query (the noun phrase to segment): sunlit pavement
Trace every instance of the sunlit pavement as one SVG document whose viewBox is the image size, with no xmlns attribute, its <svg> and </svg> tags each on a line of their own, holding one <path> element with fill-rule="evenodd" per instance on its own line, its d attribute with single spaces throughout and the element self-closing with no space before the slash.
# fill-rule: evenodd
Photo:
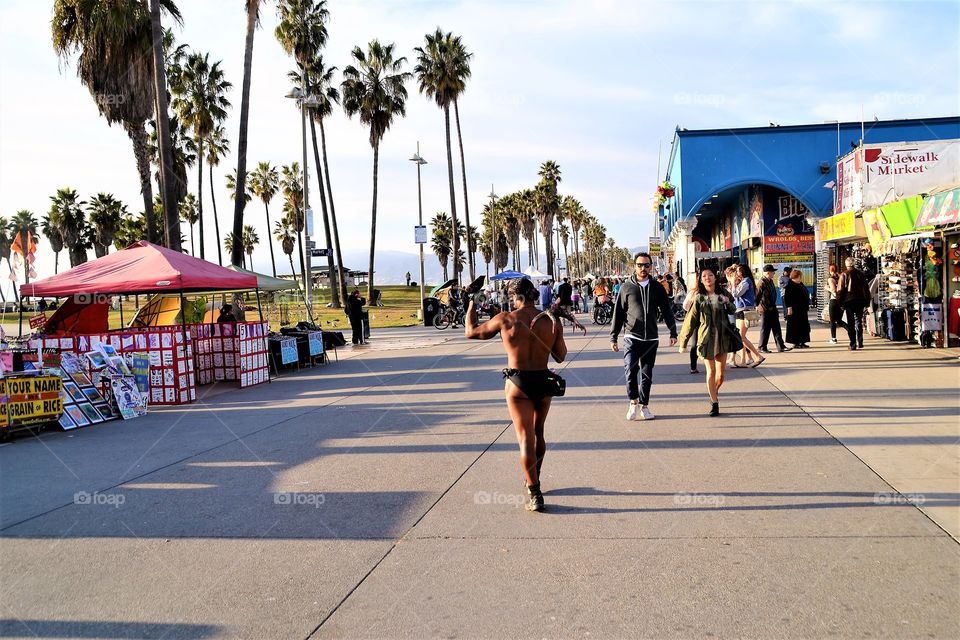
<svg viewBox="0 0 960 640">
<path fill-rule="evenodd" d="M 461 331 L 418 328 L 375 331 L 368 347 L 342 347 L 332 362 L 244 391 L 222 385 L 204 390 L 202 401 L 189 407 L 159 409 L 140 420 L 21 440 L 0 448 L 0 632 L 5 636 L 145 638 L 442 637 L 540 638 L 545 637 L 943 637 L 960 636 L 960 460 L 960 372 L 956 355 L 870 340 L 862 352 L 825 344 L 826 332 L 816 324 L 812 350 L 770 355 L 759 369 L 732 370 L 721 392 L 721 418 L 710 418 L 702 377 L 688 374 L 687 357 L 661 345 L 653 393 L 654 422 L 626 422 L 620 357 L 610 352 L 606 329 L 590 325 L 590 336 L 570 339 L 567 396 L 555 401 L 547 427 L 548 453 L 543 472 L 547 513 L 524 513 L 515 439 L 502 400 L 504 358 L 499 343 L 466 342 Z"/>
</svg>

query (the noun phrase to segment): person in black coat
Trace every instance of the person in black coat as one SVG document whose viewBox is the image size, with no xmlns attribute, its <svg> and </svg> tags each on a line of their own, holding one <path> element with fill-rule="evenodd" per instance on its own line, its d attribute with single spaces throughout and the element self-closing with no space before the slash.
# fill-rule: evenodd
<svg viewBox="0 0 960 640">
<path fill-rule="evenodd" d="M 360 296 L 359 289 L 354 289 L 347 298 L 346 307 L 346 313 L 350 321 L 352 332 L 352 344 L 364 344 L 362 316 L 363 316 L 363 307 L 366 302 L 364 298 Z"/>
<path fill-rule="evenodd" d="M 810 303 L 809 293 L 806 287 L 802 282 L 802 274 L 800 270 L 794 269 L 789 280 L 786 285 L 783 297 L 785 307 L 787 311 L 786 333 L 785 341 L 794 344 L 795 348 L 809 348 L 811 330 L 808 315 Z"/>
</svg>

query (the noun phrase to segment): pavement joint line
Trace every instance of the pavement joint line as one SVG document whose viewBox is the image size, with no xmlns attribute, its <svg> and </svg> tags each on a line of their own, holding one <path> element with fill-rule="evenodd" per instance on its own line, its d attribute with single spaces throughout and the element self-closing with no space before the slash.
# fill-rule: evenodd
<svg viewBox="0 0 960 640">
<path fill-rule="evenodd" d="M 851 535 L 793 535 L 737 536 L 733 535 L 701 536 L 551 536 L 544 535 L 540 536 L 423 536 L 407 538 L 411 541 L 429 541 L 440 540 L 463 541 L 539 541 L 543 540 L 562 541 L 630 541 L 653 540 L 671 541 L 678 540 L 798 540 L 839 539 L 867 540 L 874 539 L 943 539 L 939 534 L 922 535 L 918 534 L 862 535 L 849 534 Z"/>
<path fill-rule="evenodd" d="M 400 537 L 396 538 L 393 543 L 387 550 L 344 596 L 320 621 L 317 625 L 307 636 L 307 640 L 313 637 L 321 628 L 339 609 L 363 584 L 368 578 L 398 546 L 401 542 L 411 539 L 410 534 L 420 523 L 453 488 L 502 437 L 513 426 L 512 421 L 505 426 L 477 456 L 451 483 Z M 583 352 L 596 337 L 596 336 L 586 338 L 583 345 L 572 358 L 567 358 L 559 369 L 563 371 Z M 467 350 L 478 350 L 488 343 L 484 342 Z"/>
<path fill-rule="evenodd" d="M 795 400 L 776 384 L 775 380 L 769 378 L 761 372 L 761 376 L 772 386 L 784 396 L 789 402 L 795 406 L 832 439 L 846 450 L 884 484 L 900 497 L 904 495 L 897 489 L 875 469 L 826 427 L 813 415 L 798 404 Z M 960 546 L 960 539 L 956 538 L 939 523 L 935 520 L 919 506 L 910 502 L 910 506 L 920 512 L 928 521 L 932 523 L 950 539 Z"/>
<path fill-rule="evenodd" d="M 301 418 L 311 413 L 327 408 L 332 405 L 386 384 L 395 377 L 405 375 L 405 372 L 397 372 L 378 384 L 374 384 L 345 395 L 339 396 L 320 406 L 308 409 L 302 413 L 288 417 L 258 429 L 194 453 L 134 476 L 128 478 L 109 486 L 98 488 L 98 492 L 108 491 L 174 466 L 224 447 L 243 439 L 282 425 L 292 420 Z M 74 502 L 68 502 L 4 526 L 0 528 L 0 533 L 12 528 L 62 509 L 72 506 Z M 186 411 L 170 428 L 177 424 L 185 417 Z M 444 354 L 440 359 L 447 358 Z M 41 437 L 35 436 L 41 441 Z"/>
</svg>

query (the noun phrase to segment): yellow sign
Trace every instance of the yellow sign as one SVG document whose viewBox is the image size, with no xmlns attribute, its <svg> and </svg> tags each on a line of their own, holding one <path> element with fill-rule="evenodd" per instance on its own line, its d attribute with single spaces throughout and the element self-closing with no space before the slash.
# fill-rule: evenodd
<svg viewBox="0 0 960 640">
<path fill-rule="evenodd" d="M 661 237 L 649 237 L 648 248 L 648 253 L 653 257 L 659 257 L 661 253 Z"/>
<path fill-rule="evenodd" d="M 3 401 L 0 408 L 0 426 L 9 426 L 29 424 L 51 421 L 56 419 L 64 412 L 61 395 L 62 381 L 59 376 L 38 376 L 36 377 L 20 377 L 10 378 L 0 381 L 0 397 Z"/>
<path fill-rule="evenodd" d="M 855 231 L 855 212 L 849 211 L 828 217 L 819 221 L 819 233 L 821 242 L 829 241 L 853 236 Z"/>
<path fill-rule="evenodd" d="M 885 242 L 891 238 L 891 233 L 878 209 L 863 210 L 863 218 L 865 231 L 874 255 L 879 255 Z"/>
</svg>

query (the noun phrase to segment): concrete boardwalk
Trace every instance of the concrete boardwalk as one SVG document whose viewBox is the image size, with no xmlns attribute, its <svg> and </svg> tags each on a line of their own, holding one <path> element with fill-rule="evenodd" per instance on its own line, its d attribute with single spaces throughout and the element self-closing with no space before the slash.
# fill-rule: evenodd
<svg viewBox="0 0 960 640">
<path fill-rule="evenodd" d="M 760 369 L 733 370 L 721 394 L 722 417 L 709 419 L 702 377 L 687 374 L 686 357 L 661 346 L 654 388 L 655 422 L 626 423 L 619 356 L 610 353 L 605 330 L 592 327 L 589 337 L 570 340 L 567 397 L 556 401 L 547 426 L 549 449 L 542 480 L 549 511 L 530 515 L 518 507 L 523 492 L 515 441 L 502 399 L 502 347 L 420 329 L 378 333 L 369 349 L 342 349 L 340 363 L 302 372 L 247 391 L 217 389 L 194 407 L 159 409 L 141 420 L 21 440 L 0 449 L 0 637 L 209 638 L 404 637 L 533 638 L 602 637 L 698 638 L 705 637 L 799 638 L 820 637 L 954 638 L 960 635 L 960 549 L 956 540 L 960 512 L 958 374 L 956 357 L 873 341 L 861 353 L 823 344 L 823 329 L 816 328 L 814 350 L 771 355 Z M 408 349 L 421 334 L 427 346 Z"/>
</svg>

